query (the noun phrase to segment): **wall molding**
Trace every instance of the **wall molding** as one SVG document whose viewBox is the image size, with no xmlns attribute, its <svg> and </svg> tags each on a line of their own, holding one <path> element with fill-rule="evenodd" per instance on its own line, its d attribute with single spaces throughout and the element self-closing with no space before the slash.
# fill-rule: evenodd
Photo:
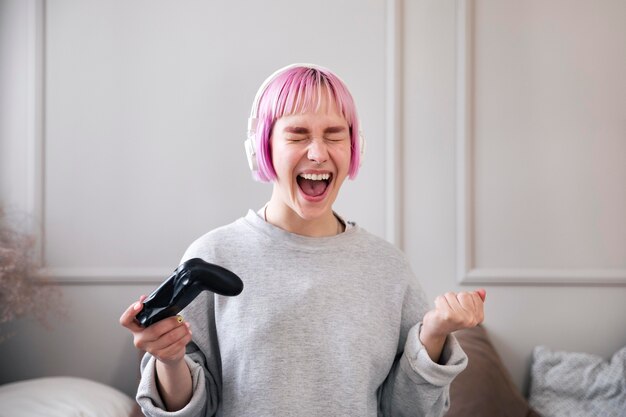
<svg viewBox="0 0 626 417">
<path fill-rule="evenodd" d="M 401 0 L 386 0 L 386 7 L 386 92 L 385 139 L 386 158 L 385 162 L 386 180 L 386 208 L 385 221 L 386 239 L 397 247 L 403 249 L 402 219 L 403 215 L 402 182 L 403 175 L 402 144 L 403 140 L 402 131 L 402 122 L 403 56 L 402 52 L 403 44 L 403 26 L 402 13 L 403 5 Z"/>
<path fill-rule="evenodd" d="M 626 283 L 625 274 L 626 271 L 619 269 L 532 269 L 528 268 L 510 269 L 485 269 L 475 268 L 466 272 L 464 283 L 473 284 L 526 284 L 539 285 L 550 284 L 573 285 L 620 285 Z"/>
<path fill-rule="evenodd" d="M 159 284 L 172 274 L 173 270 L 169 270 L 165 268 L 119 267 L 120 268 L 97 267 L 44 267 L 38 271 L 38 277 L 45 281 L 49 280 L 54 283 L 64 285 L 100 285 L 104 284 L 111 285 Z"/>
<path fill-rule="evenodd" d="M 26 209 L 35 220 L 31 232 L 38 237 L 35 247 L 35 257 L 41 267 L 37 273 L 38 277 L 60 285 L 147 284 L 159 284 L 173 272 L 165 268 L 127 267 L 112 268 L 92 267 L 45 267 L 45 122 L 45 87 L 46 53 L 45 25 L 46 4 L 45 0 L 29 0 L 25 10 L 27 23 L 28 49 L 27 75 L 26 80 L 28 125 L 27 144 L 27 156 L 28 164 L 25 168 L 25 185 L 27 192 Z"/>
<path fill-rule="evenodd" d="M 34 221 L 29 232 L 38 237 L 34 249 L 34 255 L 38 264 L 43 266 L 44 252 L 43 242 L 45 230 L 43 226 L 44 204 L 44 159 L 45 87 L 44 83 L 45 75 L 45 0 L 29 0 L 26 4 L 27 40 L 26 51 L 26 116 L 27 120 L 26 133 L 26 148 L 27 164 L 25 174 L 25 186 L 28 191 L 26 195 L 25 208 Z"/>
<path fill-rule="evenodd" d="M 572 284 L 581 285 L 626 285 L 626 269 L 609 269 L 597 268 L 579 269 L 557 268 L 542 269 L 520 268 L 499 268 L 479 267 L 475 265 L 474 234 L 474 196 L 473 191 L 474 171 L 473 147 L 475 142 L 473 124 L 473 105 L 474 87 L 473 83 L 474 5 L 473 0 L 457 0 L 456 28 L 457 32 L 456 83 L 457 81 L 456 111 L 457 135 L 456 140 L 457 154 L 456 158 L 457 170 L 457 281 L 461 284 L 511 284 L 542 285 L 546 284 L 565 285 Z"/>
<path fill-rule="evenodd" d="M 30 125 L 27 177 L 26 182 L 29 198 L 28 209 L 41 226 L 37 234 L 40 238 L 37 245 L 37 256 L 43 266 L 39 272 L 40 276 L 49 278 L 55 282 L 66 285 L 141 284 L 161 283 L 172 272 L 161 268 L 133 267 L 107 268 L 89 267 L 45 267 L 45 261 L 45 83 L 45 0 L 29 0 L 29 34 L 31 38 L 29 54 L 30 59 L 28 76 Z M 403 244 L 402 227 L 402 120 L 401 116 L 402 100 L 402 30 L 402 0 L 385 0 L 386 14 L 386 51 L 385 62 L 386 114 L 385 118 L 386 184 L 385 238 L 401 249 Z"/>
</svg>

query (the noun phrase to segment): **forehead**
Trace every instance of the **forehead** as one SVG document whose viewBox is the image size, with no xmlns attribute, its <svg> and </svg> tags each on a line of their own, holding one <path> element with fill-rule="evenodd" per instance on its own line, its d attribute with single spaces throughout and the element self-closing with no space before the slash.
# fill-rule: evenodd
<svg viewBox="0 0 626 417">
<path fill-rule="evenodd" d="M 319 126 L 324 128 L 331 127 L 343 127 L 348 128 L 349 124 L 345 117 L 340 111 L 334 100 L 322 99 L 319 104 L 314 108 L 304 110 L 284 115 L 276 119 L 274 126 L 281 129 L 285 128 L 298 126 L 307 127 L 315 127 Z"/>
</svg>

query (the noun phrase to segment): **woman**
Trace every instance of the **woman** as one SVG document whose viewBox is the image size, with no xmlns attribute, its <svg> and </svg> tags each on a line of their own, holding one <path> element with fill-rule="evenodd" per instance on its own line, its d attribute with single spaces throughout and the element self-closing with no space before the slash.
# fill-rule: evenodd
<svg viewBox="0 0 626 417">
<path fill-rule="evenodd" d="M 239 296 L 230 298 L 204 292 L 182 312 L 186 321 L 171 317 L 143 329 L 135 321 L 145 295 L 125 311 L 119 321 L 134 334 L 134 345 L 148 352 L 142 362 L 142 378 L 136 398 L 147 416 L 400 416 L 442 415 L 449 406 L 449 383 L 466 367 L 467 359 L 451 332 L 482 323 L 485 291 L 450 293 L 437 297 L 434 309 L 430 309 L 404 255 L 390 244 L 337 215 L 332 208 L 344 179 L 355 177 L 359 169 L 362 147 L 355 105 L 346 85 L 328 69 L 311 65 L 290 65 L 271 75 L 261 87 L 252 107 L 246 150 L 256 179 L 274 182 L 270 201 L 257 212 L 249 211 L 245 217 L 202 236 L 188 248 L 181 261 L 196 257 L 226 267 L 241 277 L 246 287 Z"/>
</svg>

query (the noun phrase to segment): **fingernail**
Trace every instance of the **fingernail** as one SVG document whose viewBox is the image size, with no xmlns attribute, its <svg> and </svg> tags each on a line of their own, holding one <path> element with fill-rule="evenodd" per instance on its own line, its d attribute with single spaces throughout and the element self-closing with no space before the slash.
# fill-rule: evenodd
<svg viewBox="0 0 626 417">
<path fill-rule="evenodd" d="M 135 310 L 139 310 L 141 307 L 141 303 L 137 302 L 136 304 L 135 302 L 134 309 Z"/>
<path fill-rule="evenodd" d="M 182 323 L 184 320 L 184 318 L 180 315 L 178 315 L 176 316 L 178 323 Z"/>
</svg>

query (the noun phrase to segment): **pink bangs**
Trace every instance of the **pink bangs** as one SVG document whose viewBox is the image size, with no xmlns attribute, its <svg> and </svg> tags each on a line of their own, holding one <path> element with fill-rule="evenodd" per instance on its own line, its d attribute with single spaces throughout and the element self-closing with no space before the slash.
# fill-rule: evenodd
<svg viewBox="0 0 626 417">
<path fill-rule="evenodd" d="M 352 180 L 356 177 L 360 163 L 360 153 L 359 124 L 355 105 L 352 96 L 344 83 L 335 75 L 327 69 L 319 67 L 309 67 L 304 65 L 289 67 L 278 75 L 268 84 L 260 98 L 257 114 L 257 124 L 255 141 L 258 147 L 257 152 L 257 160 L 259 168 L 257 175 L 258 180 L 266 182 L 276 179 L 276 175 L 271 158 L 270 137 L 275 121 L 283 116 L 317 111 L 325 98 L 335 103 L 336 107 L 346 120 L 350 129 L 351 141 L 351 159 L 348 175 Z"/>
</svg>

